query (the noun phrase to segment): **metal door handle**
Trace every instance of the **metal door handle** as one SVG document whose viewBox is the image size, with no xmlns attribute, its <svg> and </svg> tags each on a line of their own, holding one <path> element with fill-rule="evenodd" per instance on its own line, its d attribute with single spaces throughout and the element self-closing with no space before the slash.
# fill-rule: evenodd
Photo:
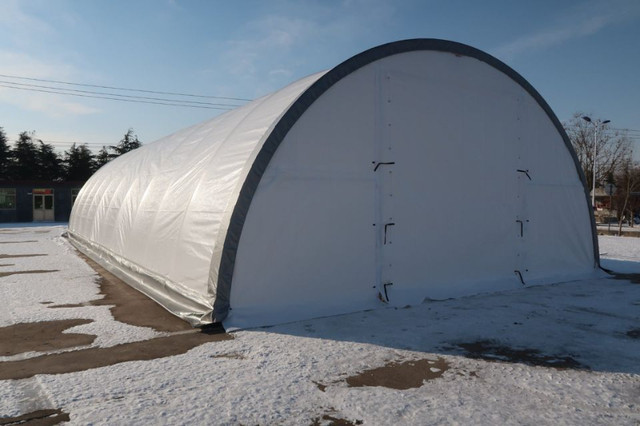
<svg viewBox="0 0 640 426">
<path fill-rule="evenodd" d="M 530 180 L 532 180 L 531 176 L 529 175 L 529 171 L 528 169 L 524 170 L 522 169 L 518 169 L 517 172 L 525 174 L 528 178 Z"/>
<path fill-rule="evenodd" d="M 516 220 L 516 222 L 520 224 L 520 236 L 523 237 L 523 233 L 524 227 L 523 228 L 524 222 L 525 221 L 520 220 Z M 529 221 L 530 220 L 526 220 L 527 224 Z"/>
<path fill-rule="evenodd" d="M 393 165 L 396 163 L 394 162 L 377 162 L 375 166 L 373 171 L 375 172 L 381 165 Z"/>
</svg>

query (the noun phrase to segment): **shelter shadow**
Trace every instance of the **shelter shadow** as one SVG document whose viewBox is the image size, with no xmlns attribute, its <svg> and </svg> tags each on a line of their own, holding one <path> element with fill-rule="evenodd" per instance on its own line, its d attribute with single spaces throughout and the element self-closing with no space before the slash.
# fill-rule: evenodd
<svg viewBox="0 0 640 426">
<path fill-rule="evenodd" d="M 640 321 L 640 286 L 629 281 L 606 278 L 596 280 L 571 282 L 440 301 L 427 300 L 421 304 L 399 308 L 390 307 L 344 315 L 321 318 L 261 328 L 265 331 L 304 337 L 371 344 L 397 349 L 448 355 L 458 355 L 500 362 L 514 362 L 553 368 L 566 368 L 639 374 L 640 366 L 637 362 L 637 355 L 640 351 L 640 342 L 637 325 Z"/>
</svg>

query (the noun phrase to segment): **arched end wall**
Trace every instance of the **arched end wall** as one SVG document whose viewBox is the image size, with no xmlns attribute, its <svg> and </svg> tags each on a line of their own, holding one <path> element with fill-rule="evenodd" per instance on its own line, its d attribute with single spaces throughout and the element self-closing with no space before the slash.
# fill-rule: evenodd
<svg viewBox="0 0 640 426">
<path fill-rule="evenodd" d="M 400 306 L 425 300 L 514 288 L 527 284 L 556 282 L 592 274 L 596 265 L 590 213 L 577 165 L 555 120 L 530 90 L 501 70 L 476 57 L 424 49 L 382 57 L 363 66 L 341 78 L 315 99 L 285 134 L 260 179 L 241 230 L 230 289 L 231 313 L 225 325 L 250 326 L 356 311 L 388 303 Z"/>
</svg>

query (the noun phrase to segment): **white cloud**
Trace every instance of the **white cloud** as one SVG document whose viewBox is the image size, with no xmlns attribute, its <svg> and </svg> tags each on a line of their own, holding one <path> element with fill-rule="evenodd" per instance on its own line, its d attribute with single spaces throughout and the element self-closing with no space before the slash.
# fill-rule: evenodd
<svg viewBox="0 0 640 426">
<path fill-rule="evenodd" d="M 55 76 L 62 78 L 68 77 L 75 73 L 72 66 L 64 64 L 54 64 L 44 62 L 31 55 L 23 53 L 19 53 L 11 50 L 0 49 L 0 73 L 9 75 L 26 76 L 34 78 L 49 78 Z"/>
<path fill-rule="evenodd" d="M 285 69 L 274 69 L 269 72 L 269 76 L 282 76 L 288 78 L 290 78 L 292 74 L 293 73 L 289 70 Z"/>
<path fill-rule="evenodd" d="M 574 9 L 558 23 L 532 34 L 525 35 L 492 50 L 493 54 L 503 59 L 509 60 L 525 51 L 545 49 L 572 40 L 592 35 L 614 24 L 640 16 L 640 3 L 635 0 L 628 1 L 623 0 L 614 2 L 593 1 L 586 4 L 582 4 L 579 9 Z"/>
<path fill-rule="evenodd" d="M 24 110 L 40 112 L 52 117 L 60 117 L 72 115 L 82 115 L 98 113 L 100 110 L 72 100 L 67 96 L 41 92 L 0 87 L 0 103 L 9 104 Z M 47 63 L 26 54 L 4 50 L 0 50 L 0 74 L 14 76 L 54 80 L 73 80 L 73 76 L 77 74 L 71 65 Z M 32 84 L 27 80 L 19 80 L 0 76 L 0 84 L 7 84 L 4 82 L 12 82 L 26 84 Z M 35 87 L 20 86 L 29 89 L 39 89 Z M 46 83 L 32 82 L 35 84 L 46 85 Z"/>
<path fill-rule="evenodd" d="M 4 0 L 0 2 L 0 27 L 2 28 L 3 36 L 12 41 L 15 45 L 20 46 L 28 45 L 33 38 L 50 35 L 56 31 L 46 21 L 24 12 L 22 8 L 23 4 L 16 0 Z"/>
<path fill-rule="evenodd" d="M 282 16 L 268 16 L 248 24 L 245 30 L 246 37 L 228 41 L 226 50 L 223 54 L 225 62 L 230 68 L 232 73 L 253 74 L 257 71 L 256 63 L 260 61 L 271 61 L 275 58 L 282 58 L 290 53 L 291 49 L 297 44 L 304 43 L 315 30 L 316 23 L 299 18 L 290 18 Z"/>
<path fill-rule="evenodd" d="M 3 39 L 0 45 L 0 75 L 52 80 L 73 81 L 77 79 L 78 73 L 70 63 L 50 58 L 48 49 L 42 50 L 43 40 L 47 40 L 44 46 L 56 44 L 57 31 L 54 25 L 49 24 L 48 21 L 29 11 L 29 3 L 12 0 L 2 0 L 0 4 L 0 26 L 3 30 Z M 45 82 L 39 82 L 0 76 L 0 85 L 6 86 L 9 82 L 23 84 L 15 86 L 23 89 L 0 87 L 0 104 L 25 111 L 33 111 L 42 113 L 49 117 L 61 117 L 93 114 L 100 111 L 98 109 L 88 106 L 77 98 L 49 93 L 38 92 L 37 90 L 50 90 L 27 85 L 52 85 Z M 61 7 L 56 7 L 55 20 L 72 26 L 76 19 L 73 15 L 64 11 Z M 39 11 L 42 15 L 48 9 L 40 7 Z M 70 56 L 68 51 L 66 57 Z"/>
<path fill-rule="evenodd" d="M 296 78 L 319 71 L 324 67 L 335 65 L 336 60 L 345 59 L 352 53 L 348 46 L 355 44 L 361 39 L 369 39 L 372 29 L 389 20 L 395 13 L 394 5 L 386 0 L 369 1 L 357 0 L 346 0 L 341 3 L 335 2 L 312 1 L 304 2 L 303 6 L 297 1 L 283 0 L 275 3 L 272 14 L 261 16 L 247 23 L 234 34 L 231 39 L 224 43 L 218 55 L 218 63 L 215 73 L 223 70 L 242 86 L 254 88 L 255 92 L 246 95 L 259 96 L 276 89 Z M 338 52 L 345 49 L 349 52 L 343 57 Z M 230 80 L 226 75 L 224 80 Z"/>
</svg>

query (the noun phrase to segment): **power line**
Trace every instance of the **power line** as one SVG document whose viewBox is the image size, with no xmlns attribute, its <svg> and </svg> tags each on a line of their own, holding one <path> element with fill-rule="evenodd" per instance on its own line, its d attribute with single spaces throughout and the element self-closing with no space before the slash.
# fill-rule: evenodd
<svg viewBox="0 0 640 426">
<path fill-rule="evenodd" d="M 33 142 L 42 142 L 48 145 L 53 146 L 53 148 L 57 150 L 66 152 L 66 150 L 71 148 L 74 144 L 78 147 L 84 145 L 91 151 L 94 152 L 100 151 L 103 148 L 109 148 L 115 144 L 109 143 L 85 142 L 75 141 L 77 142 L 51 141 L 47 141 L 36 138 Z M 14 145 L 18 140 L 8 141 Z"/>
<path fill-rule="evenodd" d="M 602 134 L 606 135 L 610 137 L 624 137 L 633 139 L 638 138 L 640 138 L 640 133 L 622 133 L 622 134 L 616 131 L 604 131 Z"/>
<path fill-rule="evenodd" d="M 174 102 L 183 103 L 187 105 L 192 104 L 214 106 L 232 107 L 234 108 L 242 105 L 236 104 L 232 104 L 216 103 L 196 101 L 161 98 L 143 96 L 127 95 L 105 92 L 88 91 L 76 89 L 66 89 L 53 86 L 47 86 L 22 83 L 17 83 L 9 81 L 0 80 L 0 83 L 7 84 L 14 86 L 38 88 L 55 90 L 61 93 L 73 92 L 100 95 L 114 96 L 120 98 L 151 100 L 167 102 Z"/>
<path fill-rule="evenodd" d="M 57 145 L 55 144 L 70 145 L 74 144 L 78 145 L 82 145 L 105 146 L 110 146 L 110 143 L 89 142 L 75 141 L 57 141 L 43 140 L 35 136 L 34 141 L 38 142 L 41 141 L 46 144 Z M 16 144 L 18 140 L 11 140 L 8 142 Z"/>
<path fill-rule="evenodd" d="M 630 132 L 623 130 L 613 129 L 609 129 L 611 130 L 605 130 L 601 133 L 614 135 L 618 135 L 622 136 L 625 135 L 630 136 L 628 135 L 634 136 L 638 135 L 639 132 Z"/>
<path fill-rule="evenodd" d="M 12 75 L 0 74 L 0 77 L 18 79 L 23 80 L 36 81 L 69 85 L 86 87 L 90 87 L 106 89 L 129 91 L 177 96 L 181 96 L 203 98 L 220 99 L 240 101 L 251 101 L 251 99 L 231 97 L 204 95 L 199 95 L 174 92 L 169 92 L 146 90 L 142 89 L 126 88 L 111 86 L 107 86 L 90 84 L 76 83 L 64 81 L 33 78 Z"/>
<path fill-rule="evenodd" d="M 85 145 L 89 147 L 97 147 L 99 148 L 103 146 L 108 147 L 113 145 L 113 143 L 107 143 L 109 144 L 102 143 L 98 143 L 76 142 L 72 142 L 64 143 L 48 141 L 42 140 L 43 143 L 57 147 L 71 147 L 74 143 L 78 146 L 83 145 Z"/>
<path fill-rule="evenodd" d="M 0 84 L 1 87 L 9 88 L 19 90 L 39 92 L 56 94 L 88 98 L 106 99 L 124 102 L 137 103 L 173 106 L 196 108 L 204 109 L 227 110 L 233 109 L 226 107 L 220 107 L 197 105 L 181 104 L 166 102 L 145 101 L 141 100 L 119 98 L 115 97 L 91 95 L 65 92 L 59 91 L 32 88 L 20 87 L 4 84 Z M 59 90 L 65 90 L 64 88 Z"/>
<path fill-rule="evenodd" d="M 611 128 L 611 130 L 618 131 L 627 132 L 636 133 L 640 133 L 640 130 L 635 129 L 623 128 Z"/>
</svg>

